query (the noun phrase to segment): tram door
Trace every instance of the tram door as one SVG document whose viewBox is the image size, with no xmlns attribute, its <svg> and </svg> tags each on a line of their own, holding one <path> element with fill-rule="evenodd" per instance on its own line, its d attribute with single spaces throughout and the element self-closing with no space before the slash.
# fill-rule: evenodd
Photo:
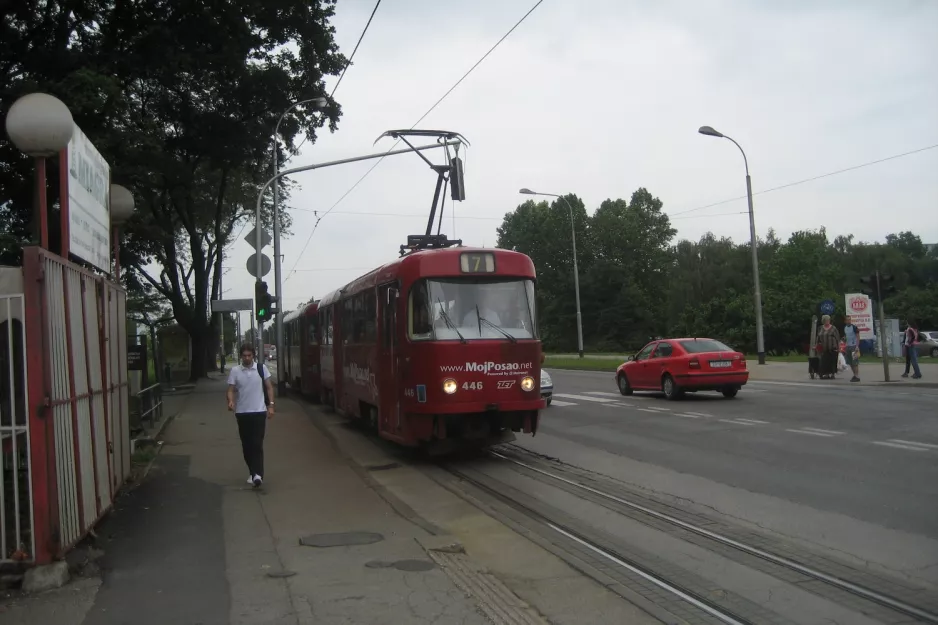
<svg viewBox="0 0 938 625">
<path fill-rule="evenodd" d="M 401 431 L 400 414 L 400 398 L 401 390 L 400 383 L 398 313 L 399 288 L 396 282 L 378 286 L 378 294 L 381 334 L 379 338 L 380 405 L 379 410 L 380 430 L 397 435 Z"/>
</svg>

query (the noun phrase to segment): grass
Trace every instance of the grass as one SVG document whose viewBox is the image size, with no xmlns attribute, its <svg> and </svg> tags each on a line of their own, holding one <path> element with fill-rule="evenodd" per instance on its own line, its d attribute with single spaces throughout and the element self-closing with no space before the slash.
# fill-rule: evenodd
<svg viewBox="0 0 938 625">
<path fill-rule="evenodd" d="M 544 367 L 548 369 L 554 368 L 559 369 L 566 369 L 615 372 L 618 366 L 623 363 L 616 359 L 593 358 L 587 357 L 582 358 L 572 357 L 560 357 L 547 355 L 545 360 Z"/>
<path fill-rule="evenodd" d="M 551 369 L 563 369 L 610 372 L 615 372 L 618 367 L 623 362 L 618 359 L 600 358 L 585 356 L 584 358 L 566 357 L 547 355 L 544 364 L 544 368 Z M 807 363 L 807 356 L 794 354 L 783 356 L 770 356 L 766 358 L 767 362 Z M 876 364 L 881 363 L 881 358 L 873 356 L 864 356 L 860 359 L 861 364 Z M 938 364 L 938 359 L 920 358 L 919 364 Z M 747 361 L 754 363 L 758 360 L 756 355 L 746 355 Z"/>
</svg>

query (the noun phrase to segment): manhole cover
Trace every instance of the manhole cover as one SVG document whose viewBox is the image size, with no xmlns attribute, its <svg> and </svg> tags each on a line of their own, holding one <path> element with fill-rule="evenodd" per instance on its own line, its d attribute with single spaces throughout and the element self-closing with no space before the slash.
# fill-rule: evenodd
<svg viewBox="0 0 938 625">
<path fill-rule="evenodd" d="M 435 566 L 434 562 L 422 560 L 407 559 L 395 561 L 373 561 L 366 563 L 365 567 L 372 568 L 392 568 L 407 572 L 419 572 L 432 570 Z"/>
<path fill-rule="evenodd" d="M 347 532 L 343 533 L 332 533 L 316 534 L 303 537 L 300 540 L 300 544 L 304 546 L 324 548 L 340 546 L 363 545 L 375 543 L 384 540 L 383 534 L 370 532 Z"/>
</svg>

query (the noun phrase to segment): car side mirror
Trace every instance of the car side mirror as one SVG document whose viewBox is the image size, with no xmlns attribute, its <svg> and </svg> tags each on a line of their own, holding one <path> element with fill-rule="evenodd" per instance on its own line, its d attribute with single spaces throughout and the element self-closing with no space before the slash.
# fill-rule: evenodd
<svg viewBox="0 0 938 625">
<path fill-rule="evenodd" d="M 631 355 L 627 357 L 627 361 L 633 361 L 635 360 L 635 356 Z"/>
</svg>

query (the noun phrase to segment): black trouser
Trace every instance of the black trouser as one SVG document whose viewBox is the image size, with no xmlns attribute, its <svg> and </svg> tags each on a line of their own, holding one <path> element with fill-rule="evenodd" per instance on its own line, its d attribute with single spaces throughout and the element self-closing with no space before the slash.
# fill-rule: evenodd
<svg viewBox="0 0 938 625">
<path fill-rule="evenodd" d="M 265 434 L 267 416 L 266 412 L 236 414 L 244 459 L 252 477 L 256 475 L 263 477 L 264 473 L 264 463 L 263 442 Z"/>
<path fill-rule="evenodd" d="M 905 366 L 904 375 L 908 375 L 910 371 L 911 365 L 911 354 L 909 350 L 913 348 L 909 346 L 905 346 Z"/>
</svg>

